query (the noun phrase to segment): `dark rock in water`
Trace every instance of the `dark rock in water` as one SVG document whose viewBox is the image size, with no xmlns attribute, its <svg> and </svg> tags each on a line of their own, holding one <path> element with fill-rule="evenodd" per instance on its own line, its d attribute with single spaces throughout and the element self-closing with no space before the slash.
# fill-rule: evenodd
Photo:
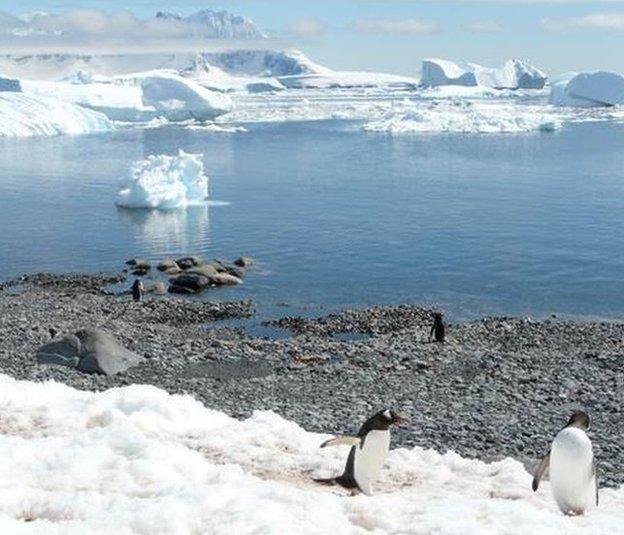
<svg viewBox="0 0 624 535">
<path fill-rule="evenodd" d="M 228 285 L 234 285 L 241 284 L 242 280 L 235 276 L 228 273 L 217 273 L 209 278 L 209 284 L 219 286 Z"/>
<path fill-rule="evenodd" d="M 245 275 L 247 271 L 243 268 L 236 265 L 226 265 L 225 268 L 225 273 L 229 274 L 242 279 Z"/>
<path fill-rule="evenodd" d="M 185 273 L 171 280 L 172 286 L 188 288 L 194 291 L 200 291 L 211 284 L 211 280 L 207 277 L 202 275 L 196 274 L 189 274 Z M 171 291 L 171 288 L 168 290 Z"/>
<path fill-rule="evenodd" d="M 165 294 L 167 291 L 167 287 L 164 283 L 159 281 L 152 284 L 146 284 L 143 290 L 147 293 L 153 293 L 159 295 Z"/>
<path fill-rule="evenodd" d="M 235 265 L 240 267 L 245 268 L 251 267 L 254 263 L 254 261 L 251 257 L 247 257 L 243 256 L 235 260 L 234 263 Z"/>
<path fill-rule="evenodd" d="M 136 259 L 127 260 L 126 264 L 133 267 L 133 269 L 138 270 L 149 270 L 151 267 L 150 263 L 141 259 L 134 258 Z"/>
<path fill-rule="evenodd" d="M 149 270 L 149 268 L 145 269 L 146 268 L 136 268 L 138 269 L 133 269 L 131 273 L 136 276 L 144 276 L 148 274 Z"/>
<path fill-rule="evenodd" d="M 180 272 L 181 270 L 175 260 L 171 259 L 165 259 L 157 265 L 157 269 L 162 272 L 168 272 L 171 270 L 177 270 L 177 272 Z"/>
<path fill-rule="evenodd" d="M 190 274 L 201 275 L 206 277 L 210 277 L 217 274 L 217 269 L 211 264 L 203 264 L 188 269 L 184 274 Z"/>
<path fill-rule="evenodd" d="M 174 284 L 171 284 L 168 289 L 168 293 L 176 294 L 189 295 L 197 293 L 198 292 L 190 288 L 182 286 L 178 286 Z"/>
<path fill-rule="evenodd" d="M 182 269 L 185 270 L 202 264 L 202 260 L 196 256 L 187 256 L 189 257 L 184 257 L 176 260 L 176 264 Z"/>
<path fill-rule="evenodd" d="M 97 373 L 107 375 L 113 375 L 124 371 L 139 364 L 142 358 L 138 355 L 126 349 L 111 335 L 99 329 L 82 329 L 73 334 L 66 334 L 61 338 L 39 347 L 36 357 L 38 362 L 42 364 L 52 364 L 69 366 L 86 373 Z"/>
</svg>

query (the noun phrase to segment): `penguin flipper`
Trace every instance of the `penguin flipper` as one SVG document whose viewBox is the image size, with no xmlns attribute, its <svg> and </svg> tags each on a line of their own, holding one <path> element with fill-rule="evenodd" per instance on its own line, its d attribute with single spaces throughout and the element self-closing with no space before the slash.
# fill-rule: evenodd
<svg viewBox="0 0 624 535">
<path fill-rule="evenodd" d="M 595 505 L 598 506 L 599 504 L 599 493 L 598 480 L 596 466 L 595 460 L 593 460 L 592 465 L 592 477 L 595 487 Z"/>
<path fill-rule="evenodd" d="M 361 437 L 345 436 L 340 436 L 326 441 L 321 444 L 319 448 L 322 448 L 340 445 L 346 445 L 355 446 L 360 445 L 361 441 Z"/>
<path fill-rule="evenodd" d="M 541 461 L 535 471 L 532 486 L 533 491 L 537 491 L 541 480 L 549 465 L 550 461 L 550 451 Z"/>
</svg>

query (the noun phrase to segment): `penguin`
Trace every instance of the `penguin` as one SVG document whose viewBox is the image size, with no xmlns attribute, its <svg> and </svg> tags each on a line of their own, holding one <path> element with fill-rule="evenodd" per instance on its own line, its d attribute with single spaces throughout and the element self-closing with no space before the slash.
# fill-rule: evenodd
<svg viewBox="0 0 624 535">
<path fill-rule="evenodd" d="M 314 479 L 318 483 L 330 485 L 337 484 L 347 489 L 361 492 L 367 495 L 372 495 L 372 484 L 378 477 L 385 461 L 390 446 L 390 429 L 391 425 L 406 426 L 410 421 L 405 415 L 386 409 L 377 413 L 365 421 L 356 436 L 341 436 L 326 441 L 319 447 L 323 448 L 338 445 L 352 445 L 344 471 L 340 476 L 326 479 Z"/>
<path fill-rule="evenodd" d="M 435 342 L 439 343 L 443 343 L 445 339 L 445 326 L 443 321 L 443 317 L 442 313 L 436 312 L 433 315 L 433 324 L 429 336 L 429 340 L 431 341 L 432 336 L 435 335 Z"/>
<path fill-rule="evenodd" d="M 553 496 L 559 508 L 565 515 L 574 516 L 583 514 L 599 504 L 599 495 L 596 470 L 591 441 L 586 433 L 590 427 L 590 418 L 587 413 L 580 411 L 575 411 L 564 428 L 557 434 L 552 443 L 550 451 L 541 461 L 535 472 L 532 487 L 537 492 L 541 478 L 549 468 L 551 487 Z"/>
<path fill-rule="evenodd" d="M 54 339 L 58 333 L 57 329 L 53 327 L 50 327 L 48 330 L 49 333 L 51 338 Z"/>
<path fill-rule="evenodd" d="M 135 279 L 135 280 L 132 286 L 132 292 L 133 300 L 136 301 L 140 301 L 142 297 L 143 291 L 143 286 L 142 282 L 138 279 Z"/>
</svg>

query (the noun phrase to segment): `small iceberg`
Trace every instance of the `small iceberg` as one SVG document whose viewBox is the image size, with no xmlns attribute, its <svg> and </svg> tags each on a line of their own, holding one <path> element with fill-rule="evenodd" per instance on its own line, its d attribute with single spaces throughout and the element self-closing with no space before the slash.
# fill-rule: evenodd
<svg viewBox="0 0 624 535">
<path fill-rule="evenodd" d="M 190 154 L 180 150 L 177 156 L 159 155 L 153 155 L 144 160 L 134 162 L 127 177 L 118 193 L 116 204 L 124 208 L 145 208 L 166 210 L 186 207 L 203 203 L 208 198 L 208 176 L 204 173 L 203 154 Z"/>
<path fill-rule="evenodd" d="M 567 73 L 558 77 L 552 84 L 550 96 L 550 103 L 557 106 L 586 107 L 614 106 L 624 104 L 624 76 L 614 72 L 600 71 L 596 72 Z"/>
</svg>

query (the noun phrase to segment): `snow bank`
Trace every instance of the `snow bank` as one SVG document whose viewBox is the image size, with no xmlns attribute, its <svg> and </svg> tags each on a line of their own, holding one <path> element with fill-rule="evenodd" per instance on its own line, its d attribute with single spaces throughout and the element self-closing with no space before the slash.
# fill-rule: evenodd
<svg viewBox="0 0 624 535">
<path fill-rule="evenodd" d="M 173 396 L 153 387 L 136 385 L 97 393 L 78 391 L 59 384 L 20 382 L 0 375 L 0 455 L 11 462 L 0 463 L 0 529 L 3 533 L 68 535 L 197 533 L 224 534 L 344 533 L 409 534 L 592 534 L 619 533 L 624 519 L 624 491 L 603 489 L 600 508 L 588 516 L 571 518 L 560 514 L 545 483 L 537 494 L 530 491 L 531 477 L 518 462 L 508 459 L 493 465 L 418 448 L 392 450 L 373 496 L 348 497 L 342 490 L 315 485 L 310 479 L 337 473 L 342 467 L 349 448 L 318 449 L 326 435 L 310 433 L 271 412 L 257 412 L 245 421 L 234 420 L 222 413 L 205 408 L 189 396 Z"/>
<path fill-rule="evenodd" d="M 172 209 L 184 207 L 205 201 L 208 195 L 208 178 L 204 173 L 202 154 L 187 154 L 180 150 L 178 156 L 154 155 L 134 163 L 117 196 L 117 205 L 126 208 L 145 208 Z"/>
<path fill-rule="evenodd" d="M 613 72 L 599 71 L 597 72 L 569 73 L 558 78 L 551 88 L 550 101 L 553 105 L 564 106 L 590 107 L 597 106 L 611 106 L 624 104 L 624 76 Z"/>
<path fill-rule="evenodd" d="M 530 106 L 500 105 L 479 105 L 467 101 L 435 102 L 429 106 L 403 112 L 392 112 L 379 119 L 364 124 L 364 130 L 371 132 L 383 132 L 393 134 L 418 133 L 467 133 L 471 134 L 484 133 L 518 133 L 536 131 L 552 131 L 561 127 L 562 123 L 557 117 Z"/>
<path fill-rule="evenodd" d="M 108 131 L 114 127 L 105 115 L 55 98 L 16 92 L 0 92 L 0 136 L 29 136 L 69 134 L 84 134 Z"/>
<path fill-rule="evenodd" d="M 459 64 L 447 60 L 435 59 L 425 59 L 422 65 L 422 71 L 421 84 L 425 86 L 455 85 L 468 86 L 482 86 L 497 89 L 542 89 L 546 82 L 546 75 L 538 69 L 520 60 L 509 60 L 500 68 L 489 68 L 473 63 Z"/>
<path fill-rule="evenodd" d="M 396 87 L 415 88 L 418 84 L 418 80 L 413 78 L 390 74 L 370 72 L 334 71 L 333 72 L 321 74 L 311 74 L 284 76 L 278 78 L 279 82 L 286 87 L 299 89 L 306 88 L 317 88 L 321 89 L 340 88 L 371 87 Z"/>
</svg>

